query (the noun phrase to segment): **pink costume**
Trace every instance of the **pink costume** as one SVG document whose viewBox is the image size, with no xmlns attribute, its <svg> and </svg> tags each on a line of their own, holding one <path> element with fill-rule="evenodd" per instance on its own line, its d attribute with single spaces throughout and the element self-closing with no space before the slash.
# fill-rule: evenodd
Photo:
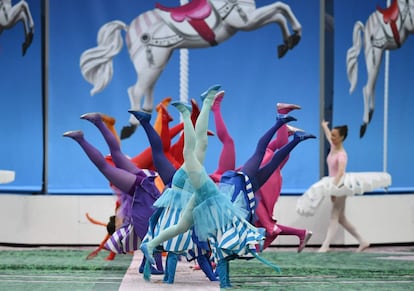
<svg viewBox="0 0 414 291">
<path fill-rule="evenodd" d="M 327 157 L 327 162 L 329 174 L 330 177 L 335 177 L 337 174 L 338 170 L 338 166 L 340 163 L 344 163 L 346 168 L 348 157 L 347 159 L 347 154 L 345 151 L 341 151 L 335 152 L 330 151 Z"/>
<path fill-rule="evenodd" d="M 300 241 L 300 252 L 303 247 L 302 245 L 306 237 L 307 233 L 305 229 L 296 229 L 278 224 L 275 232 L 274 230 L 276 222 L 273 219 L 273 209 L 280 195 L 282 182 L 281 170 L 288 160 L 289 155 L 273 173 L 263 186 L 254 195 L 259 197 L 259 202 L 255 211 L 258 219 L 255 224 L 258 227 L 264 227 L 267 233 L 264 248 L 268 247 L 276 238 L 279 235 L 295 235 L 299 237 Z M 220 157 L 217 170 L 210 176 L 216 183 L 220 181 L 221 175 L 228 170 L 235 170 L 235 146 L 233 138 L 229 134 L 220 110 L 220 104 L 225 94 L 222 94 L 215 99 L 212 109 L 214 116 L 217 135 L 222 143 L 223 147 Z M 264 165 L 269 162 L 275 152 L 288 143 L 289 132 L 287 126 L 283 125 L 276 133 L 276 138 L 270 142 L 266 150 L 263 160 L 261 164 Z M 294 107 L 287 107 L 278 109 L 278 113 L 283 114 L 289 113 Z"/>
<path fill-rule="evenodd" d="M 220 105 L 222 100 L 224 96 L 223 90 L 215 99 L 211 109 L 213 111 L 216 129 L 216 133 L 223 146 L 218 163 L 218 167 L 214 173 L 210 175 L 214 182 L 218 183 L 223 173 L 228 170 L 234 170 L 236 157 L 235 156 L 235 146 L 233 138 L 229 134 L 221 113 L 220 109 Z"/>
<path fill-rule="evenodd" d="M 255 223 L 256 227 L 264 227 L 266 230 L 266 237 L 263 248 L 267 248 L 277 237 L 279 235 L 294 235 L 298 237 L 300 242 L 299 245 L 298 252 L 301 252 L 307 242 L 310 238 L 312 232 L 308 232 L 304 229 L 298 229 L 291 227 L 278 224 L 273 218 L 274 207 L 277 202 L 281 192 L 282 180 L 281 170 L 288 160 L 289 156 L 288 156 L 279 167 L 275 170 L 271 176 L 266 182 L 255 194 L 259 197 L 259 201 L 256 212 L 258 219 Z M 278 130 L 276 137 L 269 145 L 266 150 L 266 153 L 262 163 L 267 163 L 274 153 L 276 151 L 288 143 L 288 137 L 289 135 L 287 126 L 285 125 Z M 278 113 L 286 113 L 291 110 L 278 110 Z"/>
</svg>

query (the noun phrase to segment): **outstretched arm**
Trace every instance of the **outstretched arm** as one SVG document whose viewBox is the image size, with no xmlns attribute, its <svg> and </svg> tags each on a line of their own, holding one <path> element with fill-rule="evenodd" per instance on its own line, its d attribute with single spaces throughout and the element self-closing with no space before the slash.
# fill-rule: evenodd
<svg viewBox="0 0 414 291">
<path fill-rule="evenodd" d="M 323 120 L 321 124 L 323 131 L 324 129 L 325 136 L 329 143 L 331 143 L 331 132 L 328 126 L 329 122 L 324 120 Z"/>
</svg>

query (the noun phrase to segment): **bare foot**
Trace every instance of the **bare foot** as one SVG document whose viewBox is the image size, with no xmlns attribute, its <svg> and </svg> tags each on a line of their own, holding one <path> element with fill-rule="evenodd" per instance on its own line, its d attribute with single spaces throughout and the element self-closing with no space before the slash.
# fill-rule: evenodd
<svg viewBox="0 0 414 291">
<path fill-rule="evenodd" d="M 321 253 L 325 253 L 330 251 L 330 250 L 329 246 L 328 248 L 324 247 L 322 247 L 316 252 Z"/>
<path fill-rule="evenodd" d="M 357 250 L 355 251 L 357 252 L 361 252 L 367 249 L 370 245 L 368 242 L 362 242 L 359 246 Z"/>
</svg>

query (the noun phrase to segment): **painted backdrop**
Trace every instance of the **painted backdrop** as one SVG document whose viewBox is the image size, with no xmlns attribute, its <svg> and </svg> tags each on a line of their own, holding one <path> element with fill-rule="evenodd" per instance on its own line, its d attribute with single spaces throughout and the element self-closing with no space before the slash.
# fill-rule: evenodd
<svg viewBox="0 0 414 291">
<path fill-rule="evenodd" d="M 0 169 L 16 170 L 16 179 L 13 183 L 0 185 L 0 191 L 40 191 L 43 181 L 42 170 L 46 168 L 48 193 L 82 194 L 95 193 L 110 193 L 108 183 L 74 142 L 62 137 L 64 131 L 82 129 L 88 140 L 106 155 L 109 151 L 98 131 L 89 123 L 79 118 L 82 113 L 99 111 L 116 117 L 118 130 L 129 122 L 129 102 L 126 90 L 136 81 L 136 75 L 125 46 L 114 59 L 114 77 L 104 91 L 91 97 L 89 92 L 93 87 L 82 78 L 79 65 L 80 56 L 85 50 L 95 46 L 98 30 L 103 24 L 116 19 L 128 23 L 140 14 L 154 7 L 156 1 L 117 0 L 100 0 L 50 1 L 49 16 L 47 79 L 47 116 L 42 113 L 42 67 L 41 0 L 28 1 L 35 21 L 35 38 L 26 55 L 21 57 L 22 27 L 18 25 L 0 34 L 0 61 L 2 96 L 0 129 L 3 133 Z M 272 25 L 250 32 L 240 32 L 219 46 L 206 49 L 189 50 L 189 97 L 200 101 L 199 94 L 213 84 L 219 83 L 226 92 L 222 106 L 224 118 L 236 142 L 237 164 L 241 165 L 252 153 L 259 138 L 274 121 L 277 101 L 301 104 L 302 110 L 292 112 L 298 121 L 291 124 L 319 136 L 319 1 L 286 0 L 303 27 L 303 36 L 299 44 L 281 59 L 277 59 L 277 47 L 282 41 L 279 26 Z M 352 43 L 352 31 L 355 20 L 365 21 L 377 4 L 385 6 L 385 1 L 351 1 L 335 1 L 335 15 L 334 72 L 334 91 L 333 124 L 349 124 L 350 131 L 346 146 L 350 156 L 348 171 L 381 171 L 383 167 L 383 100 L 384 68 L 380 73 L 376 93 L 376 110 L 372 121 L 363 139 L 359 139 L 359 128 L 362 117 L 362 87 L 365 81 L 364 60 L 361 55 L 358 87 L 350 96 L 345 63 L 346 52 Z M 414 158 L 409 152 L 413 102 L 410 96 L 412 89 L 410 66 L 413 62 L 412 47 L 414 43 L 409 38 L 402 48 L 391 53 L 390 78 L 390 103 L 387 150 L 387 169 L 393 177 L 392 189 L 412 189 L 414 185 L 409 170 Z M 319 179 L 319 152 L 319 140 L 309 140 L 296 147 L 283 171 L 284 184 L 283 193 L 300 193 Z M 156 102 L 168 96 L 179 100 L 179 52 L 176 50 L 157 83 L 154 91 Z M 121 143 L 125 154 L 133 157 L 149 145 L 142 129 L 138 129 L 135 134 Z M 215 169 L 221 145 L 216 137 L 210 137 L 206 165 L 208 172 Z M 47 131 L 47 160 L 43 165 L 43 116 Z M 179 5 L 179 1 L 158 1 L 167 6 Z M 173 107 L 169 109 L 176 121 L 180 121 L 179 116 Z M 256 1 L 259 7 L 273 2 L 268 0 Z M 209 127 L 214 130 L 213 118 Z"/>
</svg>

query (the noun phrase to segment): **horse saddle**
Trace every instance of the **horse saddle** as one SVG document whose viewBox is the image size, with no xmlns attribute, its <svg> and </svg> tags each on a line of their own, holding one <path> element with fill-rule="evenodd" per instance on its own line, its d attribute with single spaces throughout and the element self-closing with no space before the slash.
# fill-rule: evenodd
<svg viewBox="0 0 414 291">
<path fill-rule="evenodd" d="M 396 21 L 399 15 L 399 10 L 398 1 L 396 0 L 394 0 L 389 7 L 385 8 L 381 8 L 380 6 L 377 6 L 377 10 L 383 15 L 383 19 L 385 23 L 394 22 Z"/>
<path fill-rule="evenodd" d="M 377 9 L 382 15 L 384 23 L 386 24 L 390 23 L 391 28 L 394 39 L 399 47 L 401 44 L 399 32 L 396 23 L 400 14 L 399 8 L 397 0 L 393 0 L 393 1 L 390 6 L 386 8 L 382 8 L 378 6 L 377 5 Z"/>
<path fill-rule="evenodd" d="M 166 7 L 156 2 L 156 8 L 159 15 L 166 23 L 172 29 L 177 33 L 189 38 L 195 38 L 200 37 L 207 41 L 211 45 L 217 45 L 217 41 L 215 39 L 214 29 L 218 26 L 219 18 L 208 1 L 209 0 L 194 0 L 182 6 L 174 7 Z"/>
<path fill-rule="evenodd" d="M 192 19 L 203 20 L 208 17 L 211 12 L 211 7 L 207 0 L 194 0 L 184 5 L 177 7 L 166 7 L 159 3 L 156 3 L 156 8 L 170 13 L 172 19 L 178 22 L 182 22 L 187 18 Z"/>
</svg>

